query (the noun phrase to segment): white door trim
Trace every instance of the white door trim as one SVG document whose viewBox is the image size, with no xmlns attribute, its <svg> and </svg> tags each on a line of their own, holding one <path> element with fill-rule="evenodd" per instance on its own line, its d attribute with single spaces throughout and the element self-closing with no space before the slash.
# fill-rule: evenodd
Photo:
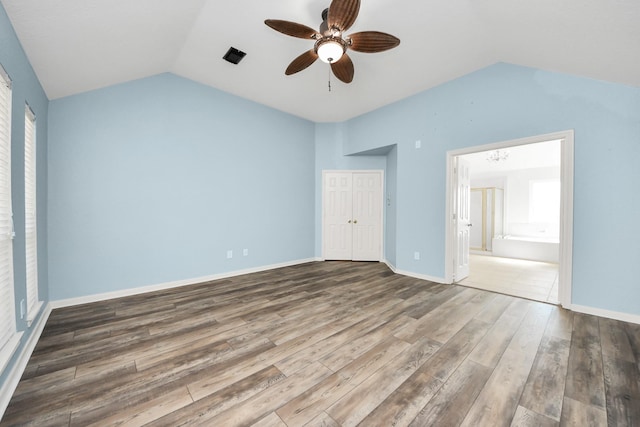
<svg viewBox="0 0 640 427">
<path fill-rule="evenodd" d="M 446 207 L 445 227 L 446 232 L 445 243 L 445 279 L 447 283 L 453 283 L 454 265 L 454 252 L 456 248 L 456 243 L 453 217 L 455 198 L 455 192 L 454 161 L 457 156 L 479 152 L 554 140 L 561 140 L 561 206 L 559 272 L 559 302 L 564 307 L 570 309 L 572 304 L 572 271 L 573 221 L 574 130 L 568 130 L 559 132 L 471 147 L 448 151 L 446 155 Z"/>
<path fill-rule="evenodd" d="M 379 263 L 384 260 L 385 235 L 384 232 L 384 208 L 384 193 L 385 183 L 384 170 L 380 169 L 372 170 L 338 170 L 329 169 L 325 170 L 322 170 L 322 182 L 321 189 L 322 193 L 321 212 L 321 252 L 323 261 L 327 259 L 325 255 L 325 188 L 324 186 L 326 173 L 376 173 L 380 175 L 380 201 L 381 205 L 379 222 L 380 244 L 380 248 L 378 258 Z"/>
</svg>

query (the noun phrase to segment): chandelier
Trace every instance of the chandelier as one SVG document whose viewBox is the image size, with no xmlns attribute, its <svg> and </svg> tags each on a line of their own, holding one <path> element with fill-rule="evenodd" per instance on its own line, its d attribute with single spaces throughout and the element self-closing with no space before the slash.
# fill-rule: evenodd
<svg viewBox="0 0 640 427">
<path fill-rule="evenodd" d="M 486 160 L 491 163 L 498 163 L 502 161 L 506 161 L 508 159 L 509 155 L 509 151 L 496 149 L 487 153 Z"/>
</svg>

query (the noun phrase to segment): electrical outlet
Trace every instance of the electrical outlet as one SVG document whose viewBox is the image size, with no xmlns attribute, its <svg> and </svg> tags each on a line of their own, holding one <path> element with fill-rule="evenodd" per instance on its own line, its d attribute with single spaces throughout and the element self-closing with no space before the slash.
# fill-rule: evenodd
<svg viewBox="0 0 640 427">
<path fill-rule="evenodd" d="M 416 252 L 418 251 L 414 252 L 414 260 L 420 260 L 420 252 Z"/>
<path fill-rule="evenodd" d="M 416 140 L 415 143 L 415 148 L 417 149 L 421 148 L 421 140 Z"/>
<path fill-rule="evenodd" d="M 231 250 L 227 250 L 227 259 L 229 259 L 233 258 L 233 251 Z"/>
<path fill-rule="evenodd" d="M 248 256 L 249 252 L 249 250 L 245 248 L 244 250 L 243 248 L 243 256 Z"/>
</svg>

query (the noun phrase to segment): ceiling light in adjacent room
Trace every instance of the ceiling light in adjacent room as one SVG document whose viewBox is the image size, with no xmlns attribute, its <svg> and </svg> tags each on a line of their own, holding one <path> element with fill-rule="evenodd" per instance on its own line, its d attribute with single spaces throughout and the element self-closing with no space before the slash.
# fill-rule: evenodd
<svg viewBox="0 0 640 427">
<path fill-rule="evenodd" d="M 493 163 L 497 163 L 508 160 L 509 155 L 509 151 L 505 150 L 500 150 L 499 149 L 488 152 L 486 158 L 487 161 Z"/>
</svg>

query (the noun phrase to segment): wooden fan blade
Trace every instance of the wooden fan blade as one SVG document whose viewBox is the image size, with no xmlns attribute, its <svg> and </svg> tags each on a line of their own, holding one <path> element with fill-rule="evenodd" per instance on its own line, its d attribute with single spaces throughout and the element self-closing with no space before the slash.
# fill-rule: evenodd
<svg viewBox="0 0 640 427">
<path fill-rule="evenodd" d="M 289 65 L 285 72 L 286 75 L 291 75 L 296 73 L 305 69 L 315 62 L 319 57 L 313 48 L 294 59 Z"/>
<path fill-rule="evenodd" d="M 355 51 L 367 53 L 373 53 L 380 52 L 394 48 L 400 44 L 400 40 L 394 36 L 386 33 L 374 31 L 366 31 L 353 34 L 348 37 L 351 41 L 349 48 Z"/>
<path fill-rule="evenodd" d="M 334 63 L 331 63 L 331 67 L 334 74 L 337 78 L 345 83 L 351 83 L 353 79 L 354 75 L 354 66 L 352 61 L 349 56 L 345 53 L 341 58 L 341 59 Z"/>
<path fill-rule="evenodd" d="M 282 20 L 278 20 L 268 19 L 264 21 L 266 25 L 277 31 L 282 33 L 288 35 L 299 38 L 308 39 L 314 39 L 320 36 L 317 31 L 307 26 L 293 22 Z"/>
<path fill-rule="evenodd" d="M 330 5 L 327 20 L 328 28 L 336 27 L 343 32 L 345 31 L 353 25 L 358 15 L 360 6 L 360 0 L 333 0 Z"/>
</svg>

